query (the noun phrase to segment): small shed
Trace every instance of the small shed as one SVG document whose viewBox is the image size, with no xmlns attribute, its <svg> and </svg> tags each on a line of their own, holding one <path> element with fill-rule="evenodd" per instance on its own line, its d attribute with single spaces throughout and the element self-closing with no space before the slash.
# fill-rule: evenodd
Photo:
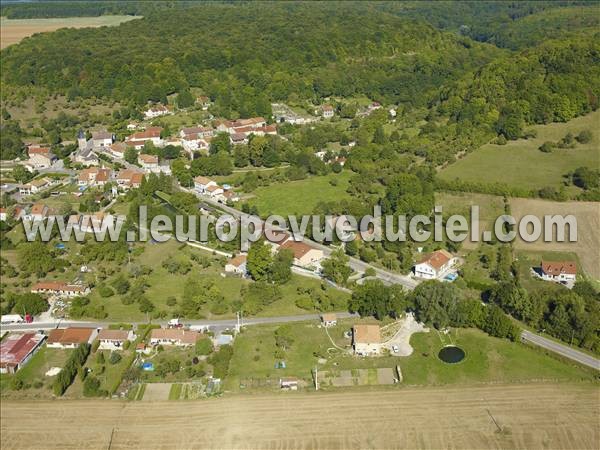
<svg viewBox="0 0 600 450">
<path fill-rule="evenodd" d="M 280 378 L 280 389 L 285 390 L 297 390 L 298 388 L 298 379 L 294 377 L 286 377 L 284 378 Z"/>
<path fill-rule="evenodd" d="M 321 315 L 321 322 L 324 327 L 328 327 L 335 326 L 337 323 L 337 317 L 335 313 L 325 313 Z"/>
</svg>

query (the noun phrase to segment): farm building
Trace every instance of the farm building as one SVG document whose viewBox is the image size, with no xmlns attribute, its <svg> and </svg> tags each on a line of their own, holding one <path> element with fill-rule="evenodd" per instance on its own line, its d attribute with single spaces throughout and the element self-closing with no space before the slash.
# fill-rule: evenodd
<svg viewBox="0 0 600 450">
<path fill-rule="evenodd" d="M 81 285 L 68 284 L 64 282 L 56 281 L 51 281 L 47 282 L 39 282 L 31 288 L 31 293 L 48 294 L 67 297 L 73 297 L 86 295 L 90 293 L 89 287 Z"/>
<path fill-rule="evenodd" d="M 45 338 L 44 334 L 28 333 L 23 334 L 12 334 L 3 339 L 0 345 L 0 373 L 15 373 L 37 352 Z"/>
</svg>

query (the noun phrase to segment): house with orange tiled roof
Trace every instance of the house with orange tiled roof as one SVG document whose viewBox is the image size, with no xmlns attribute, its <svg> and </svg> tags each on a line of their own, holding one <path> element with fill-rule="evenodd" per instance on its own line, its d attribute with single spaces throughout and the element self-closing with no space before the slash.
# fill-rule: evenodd
<svg viewBox="0 0 600 450">
<path fill-rule="evenodd" d="M 246 275 L 246 266 L 247 256 L 243 254 L 239 254 L 228 261 L 225 266 L 225 272 L 228 273 L 240 275 Z"/>
<path fill-rule="evenodd" d="M 91 344 L 97 335 L 98 334 L 98 330 L 94 328 L 90 328 L 68 327 L 70 328 L 58 329 L 54 329 L 50 330 L 47 341 L 47 347 L 52 348 L 75 348 L 82 344 L 86 343 Z"/>
<path fill-rule="evenodd" d="M 105 168 L 92 167 L 83 170 L 79 173 L 78 178 L 78 184 L 81 186 L 103 186 L 110 181 L 112 173 L 111 169 Z"/>
<path fill-rule="evenodd" d="M 291 251 L 294 257 L 293 264 L 303 268 L 308 268 L 318 266 L 321 261 L 324 257 L 324 254 L 322 250 L 314 248 L 302 241 L 296 241 L 293 239 L 288 239 L 279 246 L 280 251 L 286 249 Z"/>
<path fill-rule="evenodd" d="M 90 294 L 90 288 L 86 286 L 82 285 L 69 284 L 62 281 L 43 281 L 35 284 L 31 289 L 31 293 L 35 293 L 45 295 L 54 295 L 64 297 L 69 297 L 84 296 Z"/>
<path fill-rule="evenodd" d="M 443 275 L 458 262 L 458 258 L 457 258 L 447 251 L 442 249 L 426 255 L 415 265 L 414 270 L 415 276 L 424 279 L 436 279 Z"/>
<path fill-rule="evenodd" d="M 150 141 L 156 146 L 163 146 L 163 141 L 161 137 L 161 132 L 164 130 L 160 127 L 148 127 L 143 131 L 137 132 L 127 137 L 125 143 L 129 146 L 131 146 L 138 150 L 142 149 L 146 141 Z"/>
<path fill-rule="evenodd" d="M 139 188 L 141 185 L 142 181 L 144 177 L 144 173 L 135 170 L 129 169 L 123 169 L 117 174 L 116 181 L 119 187 L 124 188 L 122 189 Z"/>
<path fill-rule="evenodd" d="M 353 347 L 355 355 L 365 356 L 378 355 L 381 351 L 382 338 L 379 325 L 369 324 L 358 324 L 353 326 Z"/>
<path fill-rule="evenodd" d="M 547 261 L 542 260 L 540 265 L 541 271 L 541 278 L 547 281 L 564 282 L 571 281 L 575 281 L 577 276 L 577 263 L 573 261 Z"/>
</svg>

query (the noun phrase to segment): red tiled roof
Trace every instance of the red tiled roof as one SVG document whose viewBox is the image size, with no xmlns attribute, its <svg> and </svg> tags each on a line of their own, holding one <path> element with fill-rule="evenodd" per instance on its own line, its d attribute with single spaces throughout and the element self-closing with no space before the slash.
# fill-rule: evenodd
<svg viewBox="0 0 600 450">
<path fill-rule="evenodd" d="M 300 259 L 310 251 L 313 249 L 307 244 L 303 242 L 299 242 L 292 240 L 294 239 L 289 239 L 280 246 L 281 249 L 289 249 L 293 252 L 295 259 Z"/>
<path fill-rule="evenodd" d="M 577 275 L 577 263 L 570 261 L 542 261 L 541 263 L 542 271 L 546 274 L 556 276 L 562 274 Z"/>
<path fill-rule="evenodd" d="M 452 255 L 445 250 L 438 250 L 424 257 L 419 263 L 420 265 L 425 263 L 438 270 L 448 262 L 452 259 Z"/>
<path fill-rule="evenodd" d="M 65 345 L 72 344 L 80 344 L 88 342 L 94 330 L 93 328 L 72 328 L 58 329 L 54 329 L 50 331 L 47 343 L 49 344 L 58 343 Z"/>
<path fill-rule="evenodd" d="M 26 333 L 21 335 L 17 334 L 8 335 L 0 344 L 0 366 L 4 367 L 11 366 L 15 366 L 21 363 L 44 338 L 43 335 L 32 333 Z"/>
</svg>

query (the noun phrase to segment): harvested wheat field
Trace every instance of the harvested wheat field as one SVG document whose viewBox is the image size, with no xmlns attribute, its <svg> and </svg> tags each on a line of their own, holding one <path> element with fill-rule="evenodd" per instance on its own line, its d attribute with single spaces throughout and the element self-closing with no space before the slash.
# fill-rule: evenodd
<svg viewBox="0 0 600 450">
<path fill-rule="evenodd" d="M 600 281 L 600 254 L 598 250 L 600 245 L 600 203 L 594 202 L 557 202 L 535 199 L 528 199 L 516 198 L 510 200 L 511 212 L 518 222 L 522 216 L 530 214 L 539 218 L 542 223 L 544 215 L 573 215 L 577 220 L 577 242 L 572 243 L 566 242 L 543 242 L 543 236 L 535 242 L 530 243 L 517 239 L 515 243 L 515 248 L 524 250 L 539 251 L 571 252 L 576 253 L 587 275 Z"/>
<path fill-rule="evenodd" d="M 138 18 L 133 16 L 116 16 L 81 17 L 65 18 L 35 19 L 23 19 L 13 20 L 2 17 L 0 21 L 0 48 L 4 48 L 8 46 L 19 42 L 24 38 L 40 32 L 48 32 L 63 28 L 78 28 L 89 27 L 112 26 L 117 25 L 122 22 Z"/>
<path fill-rule="evenodd" d="M 21 448 L 25 449 L 58 448 L 64 449 L 245 448 L 452 448 L 594 449 L 600 446 L 600 434 L 598 430 L 600 401 L 597 384 L 533 384 L 468 387 L 410 388 L 394 390 L 332 393 L 283 393 L 279 395 L 234 396 L 202 401 L 141 402 L 89 401 L 1 402 L 1 435 L 3 449 Z"/>
</svg>

